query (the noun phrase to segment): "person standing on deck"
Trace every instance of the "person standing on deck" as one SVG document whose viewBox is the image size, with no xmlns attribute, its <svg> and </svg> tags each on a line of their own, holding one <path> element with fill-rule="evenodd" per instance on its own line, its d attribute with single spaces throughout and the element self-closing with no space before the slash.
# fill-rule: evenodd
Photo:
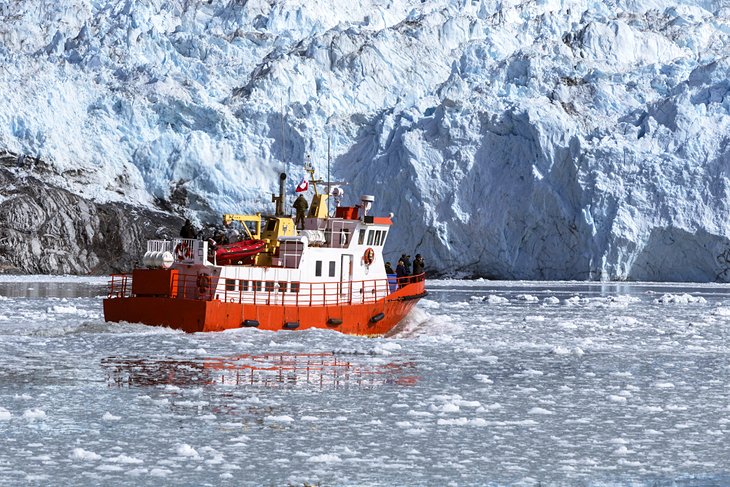
<svg viewBox="0 0 730 487">
<path fill-rule="evenodd" d="M 309 205 L 305 197 L 301 194 L 299 194 L 294 203 L 293 206 L 295 208 L 296 212 L 295 226 L 300 229 L 303 229 L 304 225 L 304 221 L 305 215 Z"/>
<path fill-rule="evenodd" d="M 189 219 L 185 219 L 185 223 L 181 229 L 180 233 L 180 237 L 188 239 L 195 239 L 197 236 L 197 232 Z"/>
<path fill-rule="evenodd" d="M 413 263 L 413 275 L 418 275 L 424 273 L 425 267 L 425 262 L 421 255 L 422 254 L 416 254 L 415 259 Z"/>
</svg>

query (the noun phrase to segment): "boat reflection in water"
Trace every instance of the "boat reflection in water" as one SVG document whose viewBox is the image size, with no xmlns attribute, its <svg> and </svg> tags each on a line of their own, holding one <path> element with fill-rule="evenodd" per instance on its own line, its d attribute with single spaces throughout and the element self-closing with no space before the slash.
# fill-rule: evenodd
<svg viewBox="0 0 730 487">
<path fill-rule="evenodd" d="M 368 388 L 387 385 L 414 386 L 418 380 L 414 362 L 403 362 L 393 361 L 381 363 L 365 355 L 350 355 L 331 352 L 321 353 L 284 353 L 246 354 L 227 357 L 184 359 L 167 357 L 159 358 L 121 357 L 114 356 L 102 359 L 101 364 L 106 371 L 109 385 L 119 387 L 138 387 L 168 385 L 182 387 L 215 385 L 272 388 L 286 387 L 341 388 Z"/>
</svg>

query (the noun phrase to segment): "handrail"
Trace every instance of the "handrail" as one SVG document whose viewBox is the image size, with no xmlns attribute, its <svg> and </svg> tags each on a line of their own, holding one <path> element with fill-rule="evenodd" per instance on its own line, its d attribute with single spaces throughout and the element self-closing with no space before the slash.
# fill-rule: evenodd
<svg viewBox="0 0 730 487">
<path fill-rule="evenodd" d="M 211 300 L 261 305 L 321 306 L 363 304 L 376 302 L 410 285 L 425 282 L 425 274 L 400 277 L 389 275 L 384 279 L 378 279 L 354 281 L 313 282 L 233 279 L 214 276 L 181 273 L 170 283 L 169 288 L 151 296 L 180 299 Z M 109 283 L 108 298 L 133 297 L 132 275 L 128 274 L 113 274 Z M 418 294 L 424 290 L 422 284 L 412 291 Z"/>
</svg>

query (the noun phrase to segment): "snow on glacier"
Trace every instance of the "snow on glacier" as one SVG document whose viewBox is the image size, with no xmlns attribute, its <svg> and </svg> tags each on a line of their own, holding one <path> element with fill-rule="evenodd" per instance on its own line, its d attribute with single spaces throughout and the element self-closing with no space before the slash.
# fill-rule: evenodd
<svg viewBox="0 0 730 487">
<path fill-rule="evenodd" d="M 221 212 L 267 209 L 278 171 L 288 171 L 292 190 L 310 153 L 321 175 L 326 174 L 328 137 L 331 141 L 333 179 L 349 181 L 348 196 L 375 194 L 377 213 L 395 212 L 398 231 L 392 233 L 385 250 L 393 257 L 405 249 L 425 255 L 429 269 L 453 274 L 521 278 L 684 280 L 730 280 L 730 152 L 727 135 L 730 124 L 730 9 L 723 0 L 671 0 L 595 2 L 572 0 L 502 0 L 464 1 L 372 0 L 354 3 L 289 1 L 133 2 L 49 0 L 0 4 L 0 88 L 0 148 L 20 155 L 17 172 L 45 170 L 43 178 L 90 198 L 152 205 L 159 199 L 187 202 L 187 214 L 202 222 Z"/>
</svg>

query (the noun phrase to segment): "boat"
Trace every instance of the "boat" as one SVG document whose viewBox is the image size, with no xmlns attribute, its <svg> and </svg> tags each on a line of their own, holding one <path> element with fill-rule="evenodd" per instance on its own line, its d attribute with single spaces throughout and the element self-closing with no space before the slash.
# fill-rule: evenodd
<svg viewBox="0 0 730 487">
<path fill-rule="evenodd" d="M 216 258 L 216 262 L 220 264 L 226 264 L 251 262 L 252 257 L 264 250 L 267 244 L 263 240 L 251 238 L 229 244 L 221 245 L 215 247 Z"/>
<path fill-rule="evenodd" d="M 386 274 L 383 259 L 383 247 L 391 231 L 393 215 L 377 216 L 369 214 L 375 198 L 364 194 L 356 206 L 340 206 L 343 193 L 339 187 L 330 192 L 330 184 L 314 178 L 314 169 L 307 167 L 314 194 L 301 228 L 297 228 L 293 218 L 284 212 L 284 173 L 280 174 L 279 195 L 271 195 L 276 207 L 273 215 L 249 215 L 227 214 L 222 217 L 225 225 L 238 221 L 246 235 L 241 242 L 215 248 L 213 243 L 202 239 L 179 238 L 149 241 L 141 265 L 130 273 L 111 275 L 108 295 L 103 302 L 105 320 L 109 322 L 129 322 L 173 328 L 189 332 L 206 332 L 248 327 L 266 330 L 302 330 L 312 328 L 332 329 L 348 334 L 373 336 L 384 335 L 393 329 L 427 293 L 424 274 L 402 277 Z M 331 215 L 328 207 L 331 194 L 336 205 Z M 320 193 L 317 184 L 327 184 L 328 190 Z"/>
</svg>

